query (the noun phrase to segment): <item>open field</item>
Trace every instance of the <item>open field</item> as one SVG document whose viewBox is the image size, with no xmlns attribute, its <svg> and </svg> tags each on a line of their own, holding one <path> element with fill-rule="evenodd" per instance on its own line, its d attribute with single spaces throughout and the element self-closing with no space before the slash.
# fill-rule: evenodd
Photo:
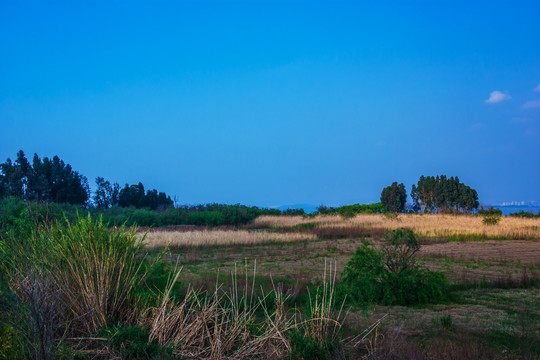
<svg viewBox="0 0 540 360">
<path fill-rule="evenodd" d="M 539 219 L 502 218 L 498 225 L 483 225 L 481 217 L 434 215 L 403 215 L 395 219 L 377 215 L 360 215 L 348 220 L 337 216 L 319 216 L 314 218 L 262 216 L 243 228 L 217 231 L 191 229 L 168 231 L 153 229 L 147 236 L 147 249 L 152 252 L 171 242 L 171 249 L 164 260 L 183 265 L 183 284 L 210 290 L 217 274 L 227 274 L 244 266 L 255 267 L 259 285 L 269 287 L 278 282 L 291 298 L 307 296 L 305 286 L 319 280 L 329 260 L 335 262 L 339 274 L 362 241 L 370 240 L 379 245 L 383 243 L 385 230 L 403 227 L 414 229 L 421 237 L 421 247 L 417 260 L 425 267 L 443 272 L 453 285 L 453 300 L 446 304 L 430 305 L 419 307 L 387 306 L 372 306 L 366 311 L 351 308 L 346 320 L 346 331 L 352 336 L 380 320 L 377 334 L 359 346 L 358 355 L 375 348 L 382 355 L 391 348 L 397 359 L 431 359 L 446 358 L 440 353 L 454 352 L 455 359 L 516 359 L 537 359 L 540 350 L 537 345 L 540 339 L 540 248 Z"/>
<path fill-rule="evenodd" d="M 261 227 L 306 230 L 310 230 L 315 233 L 325 234 L 333 232 L 347 234 L 348 230 L 350 234 L 361 233 L 379 234 L 386 230 L 404 227 L 413 230 L 419 236 L 434 239 L 448 238 L 456 240 L 481 239 L 540 239 L 540 219 L 502 217 L 499 223 L 494 225 L 487 225 L 483 223 L 483 218 L 478 216 L 458 215 L 428 214 L 423 215 L 415 214 L 409 214 L 399 215 L 395 217 L 378 214 L 361 214 L 351 218 L 343 218 L 339 216 L 318 216 L 313 218 L 297 216 L 286 217 L 270 216 L 261 216 L 253 222 L 253 227 Z"/>
<path fill-rule="evenodd" d="M 0 351 L 29 355 L 35 348 L 52 355 L 67 349 L 73 359 L 82 355 L 97 359 L 131 358 L 143 349 L 142 359 L 246 359 L 250 358 L 311 359 L 539 359 L 540 351 L 540 243 L 532 232 L 520 240 L 509 237 L 538 222 L 512 221 L 495 225 L 478 225 L 479 217 L 424 217 L 361 215 L 349 220 L 337 216 L 261 218 L 242 226 L 205 227 L 197 225 L 144 229 L 116 227 L 90 217 L 79 218 L 73 223 L 56 223 L 27 234 L 8 233 L 0 241 L 0 253 L 6 273 L 0 279 L 0 323 L 0 340 L 7 344 Z M 393 270 L 384 254 L 405 255 L 392 246 L 390 235 L 397 236 L 399 241 L 412 241 L 413 256 L 406 271 Z M 367 280 L 347 279 L 352 257 L 360 275 L 375 273 Z M 418 242 L 412 232 L 402 230 L 384 233 L 401 225 L 425 229 Z M 441 223 L 453 224 L 451 236 L 440 235 Z M 357 293 L 365 290 L 375 296 L 360 298 Z M 490 232 L 477 235 L 480 228 Z M 476 228 L 465 229 L 467 222 Z M 48 340 L 38 334 L 47 334 Z"/>
<path fill-rule="evenodd" d="M 197 231 L 152 231 L 147 233 L 145 239 L 146 246 L 149 248 L 156 248 L 168 246 L 172 248 L 179 247 L 197 247 L 223 245 L 249 245 L 273 242 L 288 242 L 313 240 L 317 237 L 313 234 L 289 233 L 278 233 L 258 231 L 236 230 L 201 230 Z"/>
</svg>

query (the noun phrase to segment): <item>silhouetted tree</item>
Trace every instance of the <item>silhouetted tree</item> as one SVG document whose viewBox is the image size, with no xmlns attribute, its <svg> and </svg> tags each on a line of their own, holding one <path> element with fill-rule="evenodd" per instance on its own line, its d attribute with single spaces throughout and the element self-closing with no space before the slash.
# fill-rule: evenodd
<svg viewBox="0 0 540 360">
<path fill-rule="evenodd" d="M 391 212 L 404 212 L 406 200 L 407 196 L 405 186 L 401 183 L 393 182 L 391 186 L 385 187 L 382 191 L 380 199 L 386 211 Z"/>
<path fill-rule="evenodd" d="M 113 185 L 108 181 L 101 177 L 97 177 L 96 182 L 97 188 L 93 199 L 96 207 L 101 208 L 107 208 L 111 207 L 118 206 L 119 200 L 120 187 L 118 183 L 114 183 Z"/>
<path fill-rule="evenodd" d="M 413 200 L 413 207 L 415 211 L 452 213 L 463 212 L 471 212 L 478 208 L 479 204 L 477 191 L 460 182 L 458 177 L 448 177 L 444 175 L 434 177 L 430 175 L 426 177 L 422 175 L 417 184 L 412 186 L 411 196 Z"/>
<path fill-rule="evenodd" d="M 36 153 L 31 166 L 22 150 L 17 153 L 17 158 L 14 163 L 8 158 L 5 163 L 0 164 L 0 197 L 13 196 L 31 200 L 76 204 L 86 204 L 89 196 L 89 187 L 86 177 L 73 170 L 69 164 L 65 164 L 58 156 L 54 156 L 52 160 L 44 158 L 42 162 Z"/>
<path fill-rule="evenodd" d="M 139 184 L 129 186 L 127 183 L 124 188 L 120 190 L 118 204 L 122 207 L 128 207 L 132 206 L 138 208 L 148 208 L 154 210 L 171 206 L 173 203 L 172 199 L 163 192 L 158 193 L 156 189 L 148 190 L 145 194 L 145 190 L 143 184 L 139 182 Z"/>
</svg>

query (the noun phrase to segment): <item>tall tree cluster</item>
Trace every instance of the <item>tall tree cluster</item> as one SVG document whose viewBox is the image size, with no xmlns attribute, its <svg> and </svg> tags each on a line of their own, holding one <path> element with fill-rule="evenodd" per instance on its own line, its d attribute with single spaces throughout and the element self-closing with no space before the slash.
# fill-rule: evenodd
<svg viewBox="0 0 540 360">
<path fill-rule="evenodd" d="M 380 200 L 385 210 L 389 212 L 404 212 L 407 196 L 405 187 L 403 183 L 398 184 L 397 182 L 393 182 L 393 184 L 389 186 L 384 188 L 382 191 Z"/>
<path fill-rule="evenodd" d="M 172 199 L 163 192 L 159 192 L 155 189 L 145 191 L 144 185 L 140 182 L 136 185 L 131 185 L 126 184 L 125 187 L 120 190 L 118 200 L 118 205 L 121 207 L 128 207 L 132 206 L 138 208 L 148 208 L 154 210 L 161 208 L 165 208 L 173 205 Z"/>
<path fill-rule="evenodd" d="M 17 154 L 17 159 L 13 162 L 9 157 L 5 163 L 0 164 L 0 198 L 10 196 L 18 197 L 29 200 L 44 201 L 60 203 L 81 204 L 86 204 L 89 198 L 89 188 L 87 178 L 72 169 L 71 165 L 65 163 L 57 155 L 50 159 L 46 157 L 40 160 L 39 155 L 35 154 L 31 165 L 24 153 L 21 149 Z"/>
<path fill-rule="evenodd" d="M 477 191 L 466 185 L 460 182 L 458 177 L 448 177 L 444 175 L 438 176 L 421 176 L 417 184 L 412 186 L 411 196 L 413 201 L 415 211 L 432 212 L 456 213 L 461 212 L 471 212 L 478 208 L 479 204 Z"/>
<path fill-rule="evenodd" d="M 173 203 L 172 199 L 163 192 L 159 192 L 155 189 L 145 191 L 144 185 L 140 182 L 136 185 L 130 185 L 126 184 L 124 188 L 120 189 L 118 183 L 112 184 L 101 177 L 97 177 L 96 182 L 97 188 L 94 197 L 94 203 L 98 208 L 123 207 L 148 208 L 154 210 L 171 206 Z"/>
<path fill-rule="evenodd" d="M 122 189 L 117 182 L 113 184 L 101 177 L 96 177 L 96 191 L 90 200 L 90 188 L 86 177 L 74 170 L 56 155 L 51 159 L 46 157 L 42 159 L 35 153 L 31 164 L 20 149 L 14 162 L 9 157 L 5 162 L 0 164 L 0 198 L 11 196 L 27 200 L 42 202 L 65 203 L 77 205 L 93 205 L 98 208 L 123 207 L 148 208 L 154 210 L 171 206 L 173 202 L 171 197 L 154 189 L 146 191 L 142 183 L 131 186 L 127 184 Z"/>
<path fill-rule="evenodd" d="M 95 206 L 99 208 L 107 208 L 111 207 L 118 206 L 119 200 L 120 188 L 118 183 L 111 184 L 110 182 L 101 177 L 96 177 L 96 190 L 95 194 L 93 198 Z"/>
</svg>

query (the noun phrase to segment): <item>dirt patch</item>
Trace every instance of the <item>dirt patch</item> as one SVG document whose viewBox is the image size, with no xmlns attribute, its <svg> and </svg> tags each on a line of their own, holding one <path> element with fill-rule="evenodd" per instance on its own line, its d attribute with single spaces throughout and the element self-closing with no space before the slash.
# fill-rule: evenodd
<svg viewBox="0 0 540 360">
<path fill-rule="evenodd" d="M 469 258 L 502 262 L 516 263 L 520 263 L 524 265 L 535 265 L 540 264 L 540 242 L 512 240 L 506 241 L 497 241 L 467 242 L 461 243 L 457 242 L 453 242 L 430 244 L 422 246 L 420 254 L 426 256 L 436 256 L 452 258 Z"/>
</svg>

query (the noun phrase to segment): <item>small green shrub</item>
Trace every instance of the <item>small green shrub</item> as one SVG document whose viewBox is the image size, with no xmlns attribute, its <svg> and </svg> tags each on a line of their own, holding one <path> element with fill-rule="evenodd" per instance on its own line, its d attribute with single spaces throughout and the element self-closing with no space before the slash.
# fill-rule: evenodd
<svg viewBox="0 0 540 360">
<path fill-rule="evenodd" d="M 477 215 L 482 216 L 502 216 L 502 210 L 495 208 L 491 207 L 487 209 L 483 209 L 478 210 Z"/>
<path fill-rule="evenodd" d="M 18 338 L 20 336 L 17 332 L 13 327 L 6 324 L 0 324 L 0 360 L 7 360 L 19 358 L 21 350 L 20 345 Z"/>
<path fill-rule="evenodd" d="M 528 211 L 520 210 L 519 212 L 515 212 L 508 215 L 511 217 L 515 217 L 530 218 L 540 218 L 540 211 L 536 214 L 535 215 L 532 211 Z"/>
<path fill-rule="evenodd" d="M 377 249 L 372 243 L 364 241 L 347 264 L 342 275 L 342 289 L 356 304 L 364 306 L 373 302 L 385 305 L 408 305 L 445 302 L 449 295 L 449 283 L 444 274 L 428 270 L 416 265 L 416 254 L 419 249 L 419 244 L 413 232 L 405 229 L 398 229 L 387 232 L 387 242 L 381 249 Z"/>
<path fill-rule="evenodd" d="M 490 216 L 485 216 L 483 219 L 483 223 L 486 225 L 495 225 L 499 223 L 501 219 L 501 217 L 499 216 L 494 215 Z"/>
<path fill-rule="evenodd" d="M 439 320 L 441 327 L 448 330 L 452 330 L 453 328 L 453 324 L 451 315 L 447 315 L 447 316 L 440 317 Z"/>
<path fill-rule="evenodd" d="M 118 325 L 114 327 L 101 329 L 97 332 L 96 336 L 101 337 L 105 337 L 114 353 L 124 359 L 142 360 L 175 359 L 180 359 L 172 354 L 172 347 L 162 347 L 155 342 L 149 342 L 149 331 L 139 326 L 126 327 Z"/>
<path fill-rule="evenodd" d="M 291 348 L 291 352 L 288 359 L 318 360 L 329 359 L 332 354 L 334 344 L 330 341 L 324 344 L 321 343 L 311 336 L 307 336 L 301 331 L 297 329 L 293 329 L 288 332 L 287 336 L 290 342 Z"/>
<path fill-rule="evenodd" d="M 313 222 L 309 222 L 305 223 L 301 223 L 294 226 L 295 229 L 312 229 L 318 226 L 318 224 Z"/>
</svg>

